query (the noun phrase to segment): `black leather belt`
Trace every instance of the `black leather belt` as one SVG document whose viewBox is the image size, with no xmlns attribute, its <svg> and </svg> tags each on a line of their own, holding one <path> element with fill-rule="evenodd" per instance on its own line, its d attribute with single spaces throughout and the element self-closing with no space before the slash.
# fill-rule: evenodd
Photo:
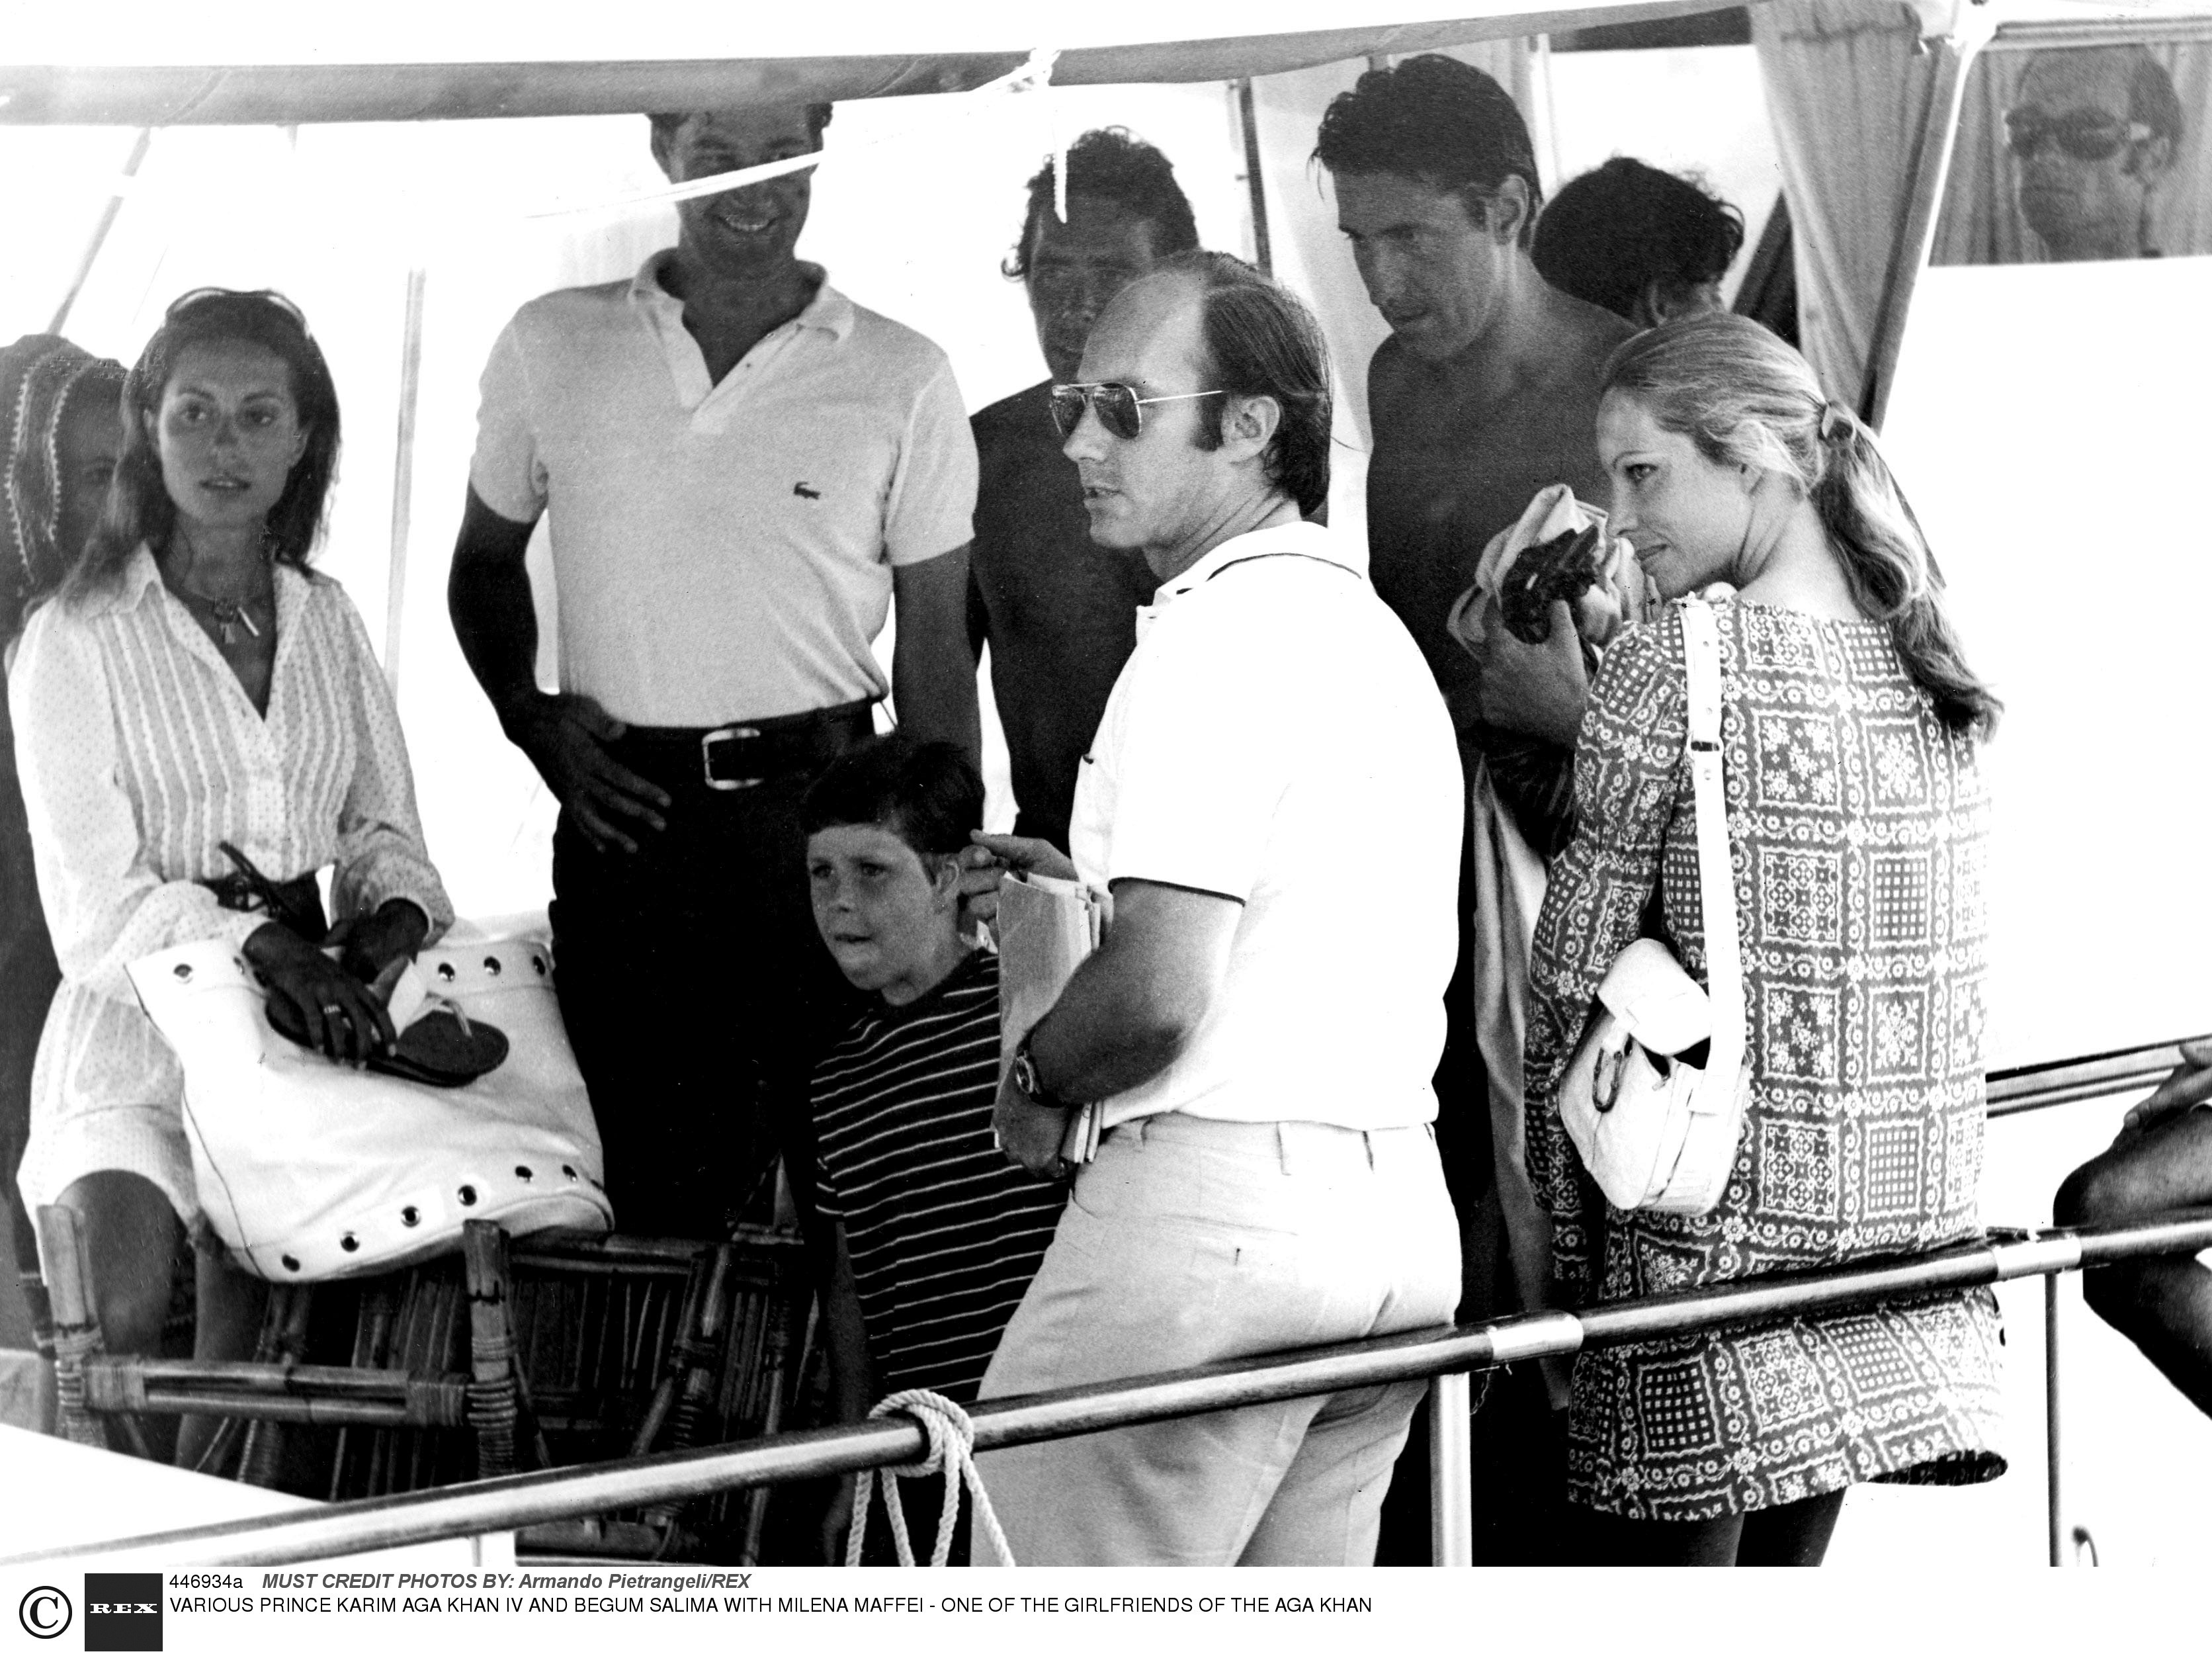
<svg viewBox="0 0 2212 1662">
<path fill-rule="evenodd" d="M 694 784 L 720 792 L 746 790 L 796 773 L 817 770 L 873 733 L 872 701 L 863 701 L 796 715 L 766 718 L 709 728 L 630 728 L 608 748 L 616 757 L 665 785 Z"/>
</svg>

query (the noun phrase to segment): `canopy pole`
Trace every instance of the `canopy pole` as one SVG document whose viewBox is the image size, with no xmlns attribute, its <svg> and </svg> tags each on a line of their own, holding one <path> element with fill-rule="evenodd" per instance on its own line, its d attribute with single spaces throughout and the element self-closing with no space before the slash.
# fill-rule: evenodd
<svg viewBox="0 0 2212 1662">
<path fill-rule="evenodd" d="M 411 515 L 412 480 L 422 349 L 425 268 L 417 265 L 408 271 L 398 407 L 386 601 L 386 622 L 383 670 L 394 699 L 398 697 L 407 560 Z"/>
<path fill-rule="evenodd" d="M 1270 234 L 1261 158 L 1256 128 L 1255 106 L 1252 79 L 1247 76 L 1237 82 L 1237 98 L 1253 229 L 1255 265 L 1263 274 L 1273 277 Z"/>
<path fill-rule="evenodd" d="M 111 192 L 97 224 L 89 239 L 72 282 L 55 313 L 48 333 L 63 335 L 72 311 L 118 216 L 125 193 L 120 186 Z M 154 128 L 141 128 L 120 175 L 125 181 L 134 179 L 149 149 Z"/>
<path fill-rule="evenodd" d="M 1937 220 L 1949 174 L 1969 71 L 1995 30 L 1984 9 L 1962 7 L 1956 33 L 1922 43 L 1935 57 L 1929 100 L 1908 175 L 1908 188 L 1885 278 L 1859 400 L 1859 415 L 1878 432 L 1884 419 L 1914 287 L 1932 252 Z"/>
</svg>

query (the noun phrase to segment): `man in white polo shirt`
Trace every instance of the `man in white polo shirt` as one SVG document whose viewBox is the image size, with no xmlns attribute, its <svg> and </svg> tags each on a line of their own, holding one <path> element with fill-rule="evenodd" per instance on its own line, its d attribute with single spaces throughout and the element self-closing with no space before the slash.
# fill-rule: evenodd
<svg viewBox="0 0 2212 1662">
<path fill-rule="evenodd" d="M 810 202 L 806 172 L 679 204 L 680 240 L 628 281 L 550 294 L 523 307 L 497 341 L 483 378 L 479 433 L 448 597 L 458 636 L 502 724 L 562 802 L 552 876 L 561 1003 L 605 1141 L 608 1188 L 626 1229 L 711 1237 L 756 1194 L 784 1144 L 806 1199 L 806 1075 L 851 996 L 812 926 L 797 804 L 818 769 L 872 729 L 871 706 L 892 690 L 906 730 L 978 750 L 974 671 L 963 615 L 976 461 L 963 402 L 944 353 L 921 335 L 849 301 L 793 252 Z M 817 150 L 828 106 L 702 112 L 652 118 L 652 149 L 672 182 L 703 177 Z M 524 556 L 539 515 L 550 514 L 562 691 L 545 694 L 535 684 L 536 619 Z M 895 602 L 899 626 L 889 685 L 870 648 Z"/>
<path fill-rule="evenodd" d="M 1053 1243 L 981 1385 L 988 1398 L 1443 1323 L 1459 1295 L 1458 1231 L 1431 1136 L 1443 987 L 1452 971 L 1462 783 L 1449 715 L 1416 646 L 1367 582 L 1359 551 L 1307 519 L 1327 498 L 1330 402 L 1324 344 L 1304 305 L 1237 259 L 1186 255 L 1122 291 L 1091 335 L 1078 383 L 1053 393 L 1098 543 L 1141 550 L 1162 582 L 1080 774 L 1072 826 L 1073 870 L 1114 897 L 1105 941 L 1020 1044 L 998 1111 L 1002 1144 L 1028 1169 L 1066 1172 L 1058 1143 L 1070 1104 L 1101 1102 L 1108 1130 L 1094 1162 L 1079 1169 Z M 995 1452 L 982 1458 L 986 1484 L 1020 1563 L 1371 1563 L 1381 1500 L 1423 1385 L 1417 1381 Z M 1006 863 L 1051 871 L 1057 863 L 1030 840 L 985 839 Z"/>
</svg>

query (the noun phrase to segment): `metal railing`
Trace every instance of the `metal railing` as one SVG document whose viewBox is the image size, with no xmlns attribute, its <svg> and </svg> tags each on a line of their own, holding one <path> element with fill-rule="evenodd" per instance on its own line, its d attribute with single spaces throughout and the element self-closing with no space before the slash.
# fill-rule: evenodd
<svg viewBox="0 0 2212 1662">
<path fill-rule="evenodd" d="M 1436 1466 L 1464 1474 L 1465 1377 L 1474 1371 L 1544 1357 L 1570 1358 L 1583 1348 L 1645 1341 L 1749 1320 L 1799 1315 L 2140 1258 L 2212 1250 L 2212 1208 L 2103 1228 L 2023 1233 L 1912 1258 L 1825 1273 L 1776 1277 L 1595 1307 L 1579 1314 L 1550 1312 L 977 1404 L 971 1415 L 980 1451 L 1201 1413 L 1429 1377 L 1457 1381 L 1438 1393 L 1440 1431 L 1449 1430 L 1450 1403 L 1459 1404 L 1460 1436 L 1437 1438 Z M 345 1503 L 277 1517 L 64 1548 L 0 1563 L 136 1555 L 172 1565 L 283 1563 L 496 1531 L 622 1508 L 681 1501 L 723 1489 L 830 1476 L 920 1459 L 927 1451 L 925 1434 L 902 1419 L 777 1436 L 741 1445 L 541 1472 L 385 1500 Z M 1439 1496 L 1438 1544 L 1446 1561 L 1464 1563 L 1471 1532 L 1464 1479 Z"/>
<path fill-rule="evenodd" d="M 2212 1248 L 2212 1208 L 2166 1214 L 2106 1228 L 1994 1232 L 1989 1239 L 1920 1257 L 1705 1288 L 1571 1312 L 1548 1311 L 976 1404 L 970 1415 L 979 1451 L 1403 1380 L 1431 1378 L 1433 1546 L 1437 1564 L 1468 1563 L 1472 1530 L 1467 1434 L 1469 1374 L 1489 1368 L 1759 1319 L 1790 1317 L 2075 1270 L 2137 1257 L 2194 1254 Z M 679 1502 L 726 1489 L 828 1476 L 921 1459 L 927 1437 L 915 1421 L 901 1419 L 785 1434 L 740 1444 L 544 1471 L 197 1529 L 108 1540 L 0 1560 L 0 1564 L 133 1556 L 174 1566 L 279 1564 L 484 1534 L 626 1508 Z M 2179 1060 L 2178 1043 L 1990 1075 L 1993 1115 L 2113 1094 L 2160 1079 Z M 2046 1362 L 2051 1442 L 2052 1562 L 2058 1561 L 2055 1323 Z"/>
<path fill-rule="evenodd" d="M 2206 1035 L 2163 1044 L 2106 1052 L 2061 1062 L 1992 1070 L 1987 1076 L 1988 1113 L 1992 1119 L 2064 1105 L 2151 1089 L 2182 1062 L 2180 1044 L 2201 1042 Z"/>
</svg>

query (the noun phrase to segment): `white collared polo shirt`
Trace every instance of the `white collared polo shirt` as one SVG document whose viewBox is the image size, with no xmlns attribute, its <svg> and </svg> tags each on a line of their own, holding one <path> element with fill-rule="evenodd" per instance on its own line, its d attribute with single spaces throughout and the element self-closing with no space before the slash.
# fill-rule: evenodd
<svg viewBox="0 0 2212 1662">
<path fill-rule="evenodd" d="M 563 689 L 596 697 L 618 720 L 646 726 L 705 727 L 884 697 L 889 683 L 870 646 L 889 616 L 892 568 L 943 556 L 971 539 L 976 457 L 963 400 L 945 353 L 921 334 L 850 301 L 825 281 L 798 317 L 769 332 L 717 385 L 658 275 L 663 253 L 629 282 L 558 291 L 526 304 L 497 339 L 484 373 L 471 485 L 489 508 L 520 523 L 549 513 Z"/>
<path fill-rule="evenodd" d="M 1457 745 L 1436 683 L 1409 634 L 1369 585 L 1357 554 L 1318 525 L 1298 523 L 1232 538 L 1159 589 L 1134 652 L 1118 679 L 1077 785 L 1070 849 L 1084 880 L 1097 886 L 1138 879 L 1227 896 L 1243 904 L 1225 978 L 1189 1044 L 1167 1070 L 1105 1105 L 1105 1124 L 1170 1111 L 1236 1121 L 1309 1120 L 1368 1130 L 1430 1122 L 1437 1113 L 1431 1080 L 1445 1035 L 1443 996 L 1455 962 L 1456 888 L 1464 798 Z"/>
</svg>

